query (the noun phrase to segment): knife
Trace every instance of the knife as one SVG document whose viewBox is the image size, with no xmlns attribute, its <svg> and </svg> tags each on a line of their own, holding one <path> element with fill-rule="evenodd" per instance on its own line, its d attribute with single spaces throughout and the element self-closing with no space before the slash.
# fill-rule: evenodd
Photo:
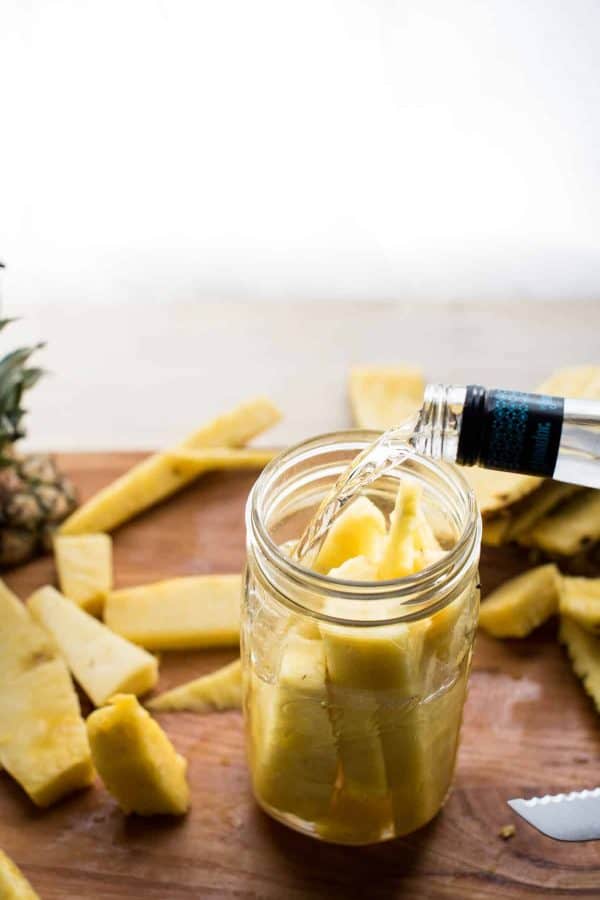
<svg viewBox="0 0 600 900">
<path fill-rule="evenodd" d="M 506 801 L 512 809 L 540 832 L 554 839 L 564 841 L 587 841 L 600 839 L 600 787 L 593 789 L 532 798 L 527 800 L 519 798 Z"/>
</svg>

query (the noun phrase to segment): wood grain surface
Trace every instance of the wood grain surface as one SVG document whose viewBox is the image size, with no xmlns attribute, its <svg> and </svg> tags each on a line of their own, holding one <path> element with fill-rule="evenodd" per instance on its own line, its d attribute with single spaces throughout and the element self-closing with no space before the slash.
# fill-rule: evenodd
<svg viewBox="0 0 600 900">
<path fill-rule="evenodd" d="M 179 750 L 188 758 L 193 804 L 188 816 L 178 821 L 124 817 L 99 783 L 45 811 L 37 810 L 7 774 L 0 774 L 0 846 L 22 867 L 43 900 L 186 900 L 192 898 L 261 898 L 276 900 L 311 898 L 449 898 L 600 897 L 600 843 L 562 844 L 542 836 L 513 814 L 504 801 L 511 797 L 592 787 L 600 781 L 600 722 L 556 642 L 554 623 L 525 641 L 500 642 L 478 635 L 455 784 L 445 808 L 430 825 L 411 836 L 382 845 L 358 849 L 322 844 L 297 834 L 269 819 L 252 801 L 246 767 L 241 714 L 233 712 L 203 716 L 186 713 L 163 714 L 158 717 Z M 240 571 L 244 561 L 243 509 L 253 473 L 209 474 L 188 489 L 115 533 L 116 584 L 126 586 L 182 574 Z M 138 453 L 64 455 L 61 460 L 86 497 L 140 458 Z M 160 690 L 206 671 L 233 658 L 232 651 L 163 654 Z M 22 596 L 55 576 L 51 560 L 43 558 L 10 574 L 6 580 Z M 481 564 L 484 591 L 521 566 L 521 559 L 486 553 Z M 517 834 L 507 842 L 497 835 L 500 827 L 513 822 Z"/>
</svg>

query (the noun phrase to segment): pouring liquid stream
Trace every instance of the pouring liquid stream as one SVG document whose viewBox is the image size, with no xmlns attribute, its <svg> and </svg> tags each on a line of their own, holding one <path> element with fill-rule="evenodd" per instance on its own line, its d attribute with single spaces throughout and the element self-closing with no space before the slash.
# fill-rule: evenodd
<svg viewBox="0 0 600 900">
<path fill-rule="evenodd" d="M 308 524 L 295 547 L 292 558 L 308 566 L 315 560 L 329 529 L 341 514 L 366 488 L 388 472 L 396 468 L 416 453 L 410 445 L 410 438 L 414 434 L 415 420 L 411 419 L 396 428 L 388 430 L 358 455 L 342 473 L 331 490 L 326 495 Z"/>
</svg>

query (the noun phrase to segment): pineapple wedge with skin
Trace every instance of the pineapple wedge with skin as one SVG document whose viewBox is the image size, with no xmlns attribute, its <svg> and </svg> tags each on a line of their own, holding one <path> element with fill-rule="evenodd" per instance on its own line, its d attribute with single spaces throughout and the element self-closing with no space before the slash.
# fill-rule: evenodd
<svg viewBox="0 0 600 900">
<path fill-rule="evenodd" d="M 531 530 L 520 535 L 518 542 L 525 546 L 539 549 L 551 556 L 558 557 L 573 556 L 600 540 L 600 491 L 590 489 L 579 493 L 548 515 L 540 519 Z"/>
<path fill-rule="evenodd" d="M 113 697 L 106 706 L 93 712 L 87 719 L 87 729 L 94 762 L 104 785 L 126 814 L 133 813 L 146 816 L 162 814 L 183 815 L 189 807 L 189 789 L 186 776 L 187 762 L 175 749 L 165 733 L 132 694 L 120 694 Z"/>
<path fill-rule="evenodd" d="M 592 699 L 599 713 L 600 711 L 600 640 L 568 616 L 561 616 L 559 632 L 559 641 L 565 645 L 575 673 L 582 681 L 585 690 Z"/>
<path fill-rule="evenodd" d="M 16 864 L 0 849 L 0 900 L 40 900 L 39 896 L 34 890 Z"/>
<path fill-rule="evenodd" d="M 210 448 L 237 447 L 243 445 L 279 420 L 281 415 L 270 401 L 260 398 L 238 406 L 232 411 L 217 418 L 185 439 L 181 445 L 166 452 L 155 454 L 135 466 L 131 470 L 95 495 L 71 515 L 60 528 L 60 533 L 68 535 L 109 531 L 183 487 L 202 473 L 214 467 L 212 463 L 207 462 L 205 466 L 195 466 L 190 470 L 189 463 L 181 465 L 171 457 L 174 450 L 204 450 Z"/>
<path fill-rule="evenodd" d="M 114 694 L 120 692 L 143 694 L 150 690 L 156 683 L 158 676 L 158 665 L 155 657 L 118 635 L 67 599 L 54 588 L 47 585 L 35 592 L 28 600 L 28 608 L 39 623 L 52 636 L 75 678 L 96 706 L 102 705 Z"/>
<path fill-rule="evenodd" d="M 111 630 L 148 649 L 157 650 L 184 649 L 225 646 L 239 645 L 240 609 L 242 582 L 241 575 L 209 575 L 182 577 L 133 588 L 116 591 L 108 595 L 104 611 L 104 621 Z"/>
<path fill-rule="evenodd" d="M 156 712 L 188 710 L 203 713 L 242 708 L 242 679 L 241 660 L 238 659 L 226 666 L 165 692 L 150 700 L 146 705 L 150 709 Z"/>
<path fill-rule="evenodd" d="M 593 634 L 600 635 L 600 578 L 587 578 L 562 576 L 559 601 L 559 608 L 561 615 L 567 616 Z"/>
<path fill-rule="evenodd" d="M 371 560 L 377 560 L 381 554 L 386 531 L 385 517 L 375 504 L 366 497 L 362 496 L 356 499 L 339 517 L 330 528 L 319 552 L 313 568 L 320 573 L 326 573 L 335 568 L 339 567 L 348 560 L 361 556 Z"/>
<path fill-rule="evenodd" d="M 66 666 L 52 640 L 32 618 L 27 609 L 4 584 L 0 581 L 0 764 L 23 788 L 38 806 L 48 806 L 66 794 L 90 784 L 93 778 L 93 768 L 83 720 L 80 714 L 79 702 Z"/>
<path fill-rule="evenodd" d="M 561 579 L 559 571 L 554 564 L 547 564 L 533 569 L 504 583 L 489 595 L 480 608 L 479 623 L 482 629 L 492 636 L 500 638 L 517 637 L 525 637 L 558 611 Z"/>
<path fill-rule="evenodd" d="M 112 540 L 108 534 L 88 534 L 90 535 L 56 536 L 54 540 L 54 550 L 60 588 L 63 594 L 91 615 L 100 615 L 107 593 L 112 589 L 113 576 L 112 569 Z"/>
</svg>

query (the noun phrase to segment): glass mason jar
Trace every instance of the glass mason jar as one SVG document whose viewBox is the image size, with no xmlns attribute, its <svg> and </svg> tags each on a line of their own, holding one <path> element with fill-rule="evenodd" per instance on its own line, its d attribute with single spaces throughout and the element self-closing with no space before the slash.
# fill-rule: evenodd
<svg viewBox="0 0 600 900">
<path fill-rule="evenodd" d="M 241 635 L 244 682 L 244 708 L 250 769 L 256 800 L 268 814 L 295 829 L 326 841 L 350 844 L 372 844 L 411 832 L 432 820 L 446 799 L 453 776 L 479 601 L 478 569 L 481 523 L 473 493 L 457 468 L 416 456 L 372 485 L 366 494 L 386 515 L 392 510 L 400 479 L 409 477 L 422 485 L 424 510 L 446 555 L 423 571 L 398 580 L 366 583 L 340 580 L 312 572 L 290 559 L 285 543 L 297 539 L 323 497 L 349 462 L 377 436 L 372 432 L 353 431 L 322 436 L 292 448 L 270 462 L 257 481 L 247 502 L 247 561 Z"/>
</svg>

